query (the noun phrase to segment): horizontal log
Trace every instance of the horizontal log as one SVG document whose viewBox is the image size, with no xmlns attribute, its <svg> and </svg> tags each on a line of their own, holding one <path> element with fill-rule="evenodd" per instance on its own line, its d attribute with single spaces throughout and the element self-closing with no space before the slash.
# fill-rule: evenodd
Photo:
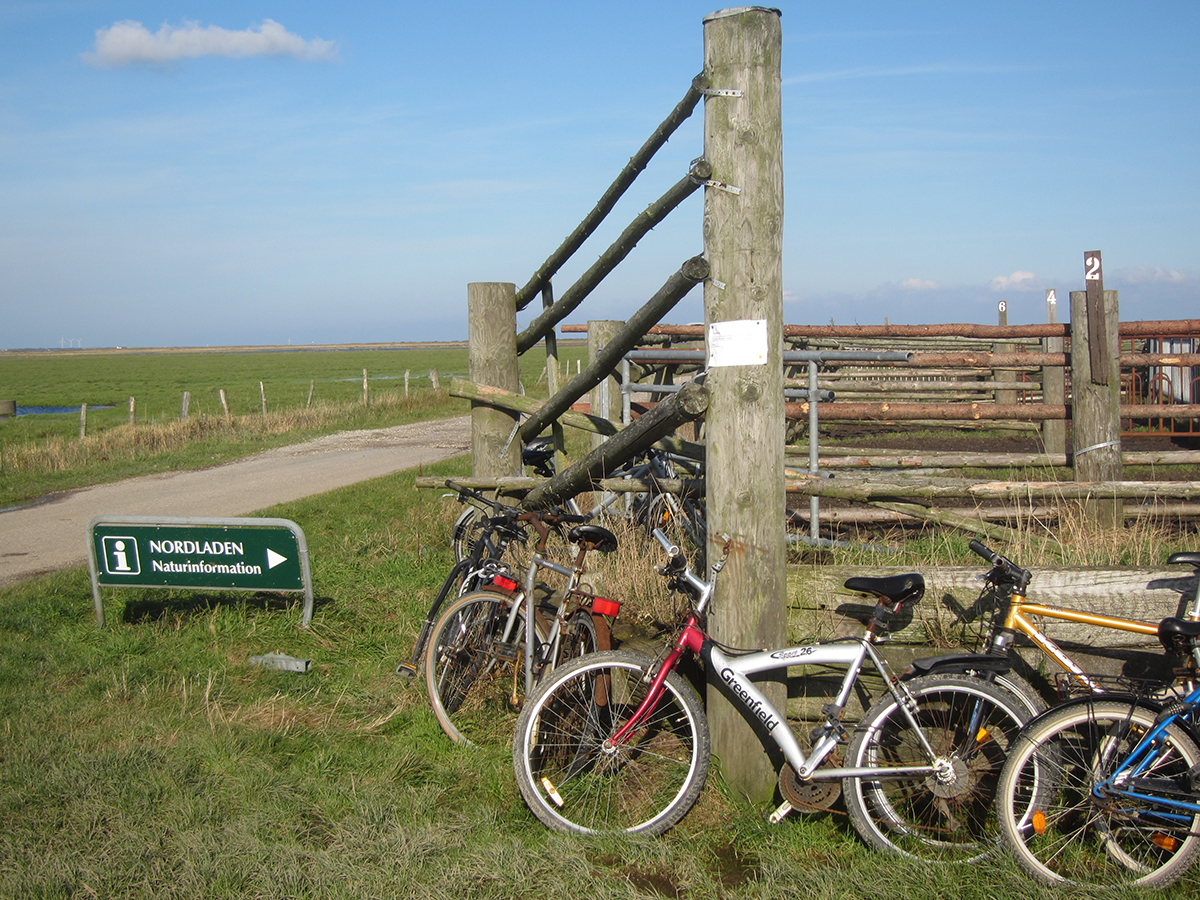
<svg viewBox="0 0 1200 900">
<path fill-rule="evenodd" d="M 820 418 L 825 421 L 901 421 L 918 419 L 951 421 L 974 420 L 1005 420 L 1028 421 L 1062 420 L 1069 419 L 1071 406 L 1032 403 L 1006 404 L 980 402 L 974 403 L 935 403 L 847 402 L 836 401 L 828 404 L 820 404 Z M 1123 419 L 1167 418 L 1200 418 L 1200 404 L 1121 404 L 1119 416 Z M 785 416 L 790 419 L 802 419 L 808 416 L 808 402 L 785 403 Z"/>
<path fill-rule="evenodd" d="M 1070 335 L 1070 323 L 992 326 L 970 323 L 914 325 L 856 325 L 850 326 L 784 325 L 784 337 L 935 337 L 939 336 L 1008 339 L 1023 337 L 1066 337 Z M 1156 320 L 1124 321 L 1119 322 L 1119 334 L 1124 337 L 1149 337 L 1200 334 L 1200 319 Z M 703 336 L 703 326 L 664 325 L 654 329 L 654 333 L 686 337 Z M 587 326 L 573 326 L 585 330 Z"/>
<path fill-rule="evenodd" d="M 704 495 L 705 485 L 703 479 L 655 479 L 653 483 L 635 478 L 602 478 L 594 482 L 594 489 L 611 493 L 632 493 L 661 492 L 699 497 Z M 547 482 L 549 479 L 532 476 L 517 476 L 483 477 L 470 476 L 454 478 L 455 483 L 473 489 L 487 491 L 495 490 L 504 495 L 523 495 Z M 418 476 L 415 480 L 415 487 L 423 489 L 444 489 L 446 478 L 431 476 Z"/>
<path fill-rule="evenodd" d="M 1027 595 L 1029 602 L 1072 609 L 1153 624 L 1166 617 L 1182 614 L 1196 591 L 1196 575 L 1187 567 L 1111 569 L 1104 568 L 1052 567 L 1035 570 Z M 987 567 L 932 567 L 919 569 L 926 582 L 925 598 L 914 608 L 912 618 L 894 632 L 894 642 L 956 647 L 967 643 L 986 627 L 991 598 L 981 598 L 982 584 L 976 579 Z M 843 588 L 846 579 L 855 575 L 898 575 L 915 569 L 890 566 L 789 566 L 790 635 L 823 639 L 862 631 L 854 616 L 871 608 L 872 601 Z M 1112 648 L 1144 648 L 1161 656 L 1162 650 L 1154 636 L 1044 618 L 1041 623 L 1046 634 L 1054 640 L 1097 650 Z M 1029 648 L 1028 658 L 1039 663 L 1042 654 Z"/>
<path fill-rule="evenodd" d="M 857 450 L 835 455 L 831 449 L 820 448 L 819 469 L 914 468 L 1007 468 L 1022 467 L 1063 468 L 1069 465 L 1070 457 L 1064 454 L 1014 453 L 963 453 Z M 1172 450 L 1168 451 L 1123 451 L 1121 455 L 1124 465 L 1200 465 L 1200 451 Z M 807 460 L 807 450 L 803 447 L 787 451 L 787 458 Z"/>
<path fill-rule="evenodd" d="M 785 482 L 787 492 L 864 502 L 873 500 L 899 498 L 929 500 L 944 498 L 971 498 L 977 500 L 1001 500 L 1013 502 L 1027 502 L 1033 499 L 1079 500 L 1096 498 L 1142 500 L 1168 499 L 1189 500 L 1200 498 L 1200 482 L 1174 482 L 1120 481 L 1098 482 L 1036 481 L 977 482 L 966 479 L 910 477 L 899 475 L 890 478 L 882 476 L 866 477 L 846 474 L 833 479 L 797 480 L 789 477 Z"/>
<path fill-rule="evenodd" d="M 1068 418 L 1069 406 L 1040 404 L 950 403 L 836 402 L 828 404 L 819 404 L 819 418 L 823 421 L 898 421 L 918 419 L 951 421 L 960 420 L 1059 420 Z M 802 419 L 808 417 L 808 402 L 785 403 L 785 416 L 790 419 Z"/>
<path fill-rule="evenodd" d="M 818 522 L 831 525 L 848 525 L 911 524 L 921 520 L 916 517 L 900 512 L 872 506 L 868 507 L 857 506 L 834 508 L 823 506 L 819 511 Z M 1058 519 L 1064 509 L 1056 504 L 1052 505 L 989 507 L 951 507 L 946 511 L 962 516 L 973 516 L 984 521 L 996 522 L 1026 520 L 1053 521 Z M 1149 505 L 1127 503 L 1124 507 L 1125 519 L 1147 519 L 1194 518 L 1200 516 L 1200 503 L 1156 503 Z M 807 529 L 809 521 L 808 509 L 798 507 L 789 512 L 790 519 Z"/>
</svg>

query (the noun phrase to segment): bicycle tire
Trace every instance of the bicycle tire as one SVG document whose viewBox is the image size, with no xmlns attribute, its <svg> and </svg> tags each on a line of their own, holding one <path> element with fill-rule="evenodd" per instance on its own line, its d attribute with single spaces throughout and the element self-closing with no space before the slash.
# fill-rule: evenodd
<svg viewBox="0 0 1200 900">
<path fill-rule="evenodd" d="M 870 708 L 860 722 L 849 745 L 846 764 L 850 767 L 870 767 L 927 765 L 931 762 L 921 743 L 922 733 L 936 755 L 933 763 L 943 769 L 939 774 L 888 778 L 853 777 L 843 780 L 843 794 L 851 823 L 867 843 L 877 849 L 919 859 L 965 862 L 977 859 L 993 851 L 1000 841 L 993 806 L 1000 771 L 1009 749 L 1029 715 L 1014 695 L 974 677 L 934 674 L 903 683 L 913 698 L 912 715 L 920 727 L 919 735 L 890 692 Z"/>
<path fill-rule="evenodd" d="M 1092 699 L 1054 710 L 1032 722 L 1019 739 L 1003 770 L 998 787 L 998 814 L 1003 840 L 1026 872 L 1041 882 L 1054 885 L 1159 887 L 1172 883 L 1185 873 L 1200 855 L 1200 815 L 1171 824 L 1154 814 L 1154 801 L 1105 795 L 1102 786 L 1156 721 L 1158 710 L 1129 702 Z M 1189 771 L 1200 764 L 1200 747 L 1183 727 L 1169 723 L 1145 776 L 1162 781 L 1160 788 L 1139 779 L 1138 792 L 1149 798 L 1172 781 L 1195 803 L 1198 799 Z"/>
<path fill-rule="evenodd" d="M 551 829 L 567 833 L 598 834 L 623 832 L 659 835 L 678 822 L 697 802 L 707 777 L 711 760 L 708 722 L 694 689 L 676 672 L 667 675 L 663 694 L 652 714 L 619 745 L 606 747 L 604 742 L 623 726 L 648 692 L 652 659 L 630 651 L 603 651 L 577 659 L 551 674 L 532 696 L 517 721 L 513 747 L 514 774 L 523 799 L 538 819 Z"/>
<path fill-rule="evenodd" d="M 451 543 L 456 562 L 460 562 L 469 556 L 475 542 L 484 525 L 485 513 L 479 508 L 472 506 L 467 506 L 456 520 L 452 528 Z"/>
<path fill-rule="evenodd" d="M 520 608 L 508 639 L 502 646 L 500 641 L 514 601 L 511 596 L 482 590 L 461 597 L 447 607 L 435 625 L 425 654 L 425 678 L 430 704 L 441 728 L 454 742 L 472 745 L 500 745 L 511 739 L 513 725 L 524 698 L 524 669 L 525 623 Z"/>
</svg>

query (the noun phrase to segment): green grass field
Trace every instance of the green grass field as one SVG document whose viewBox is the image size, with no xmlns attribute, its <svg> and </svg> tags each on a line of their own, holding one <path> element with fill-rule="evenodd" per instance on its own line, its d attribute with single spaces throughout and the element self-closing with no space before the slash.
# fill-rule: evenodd
<svg viewBox="0 0 1200 900">
<path fill-rule="evenodd" d="M 741 805 L 714 779 L 684 823 L 660 839 L 577 839 L 548 833 L 522 805 L 505 747 L 474 751 L 449 744 L 427 707 L 423 686 L 393 674 L 450 559 L 446 535 L 459 507 L 432 491 L 416 491 L 411 471 L 265 511 L 300 523 L 308 539 L 318 600 L 311 630 L 300 630 L 298 603 L 249 595 L 105 590 L 109 627 L 96 628 L 87 576 L 82 569 L 58 573 L 0 592 L 0 896 L 7 898 L 237 898 L 593 898 L 950 898 L 972 900 L 1060 896 L 1034 887 L 1003 856 L 969 867 L 939 868 L 894 860 L 865 849 L 841 814 L 791 818 L 777 827 L 765 823 L 766 807 Z M 310 673 L 296 674 L 250 667 L 246 658 L 274 650 L 314 661 Z M 463 474 L 470 465 L 463 457 L 425 470 L 424 474 Z M 1161 896 L 1194 897 L 1200 881 L 1194 876 Z M 643 600 L 627 595 L 623 617 L 637 618 Z"/>
<path fill-rule="evenodd" d="M 468 376 L 466 348 L 420 347 L 396 349 L 124 352 L 86 351 L 0 353 L 0 399 L 15 399 L 18 406 L 88 406 L 85 437 L 81 440 L 79 412 L 0 418 L 0 507 L 20 503 L 47 493 L 158 471 L 209 466 L 273 447 L 343 430 L 378 428 L 465 413 L 469 403 L 447 396 L 450 378 Z M 545 354 L 535 350 L 521 358 L 521 378 L 530 396 L 546 395 Z M 575 368 L 587 349 L 576 342 L 563 344 L 560 365 Z M 184 390 L 191 393 L 187 420 L 180 419 Z M 218 395 L 224 389 L 231 416 L 226 418 Z M 431 370 L 436 370 L 442 390 L 432 391 Z M 363 403 L 363 370 L 367 371 L 367 403 Z M 134 397 L 134 424 L 130 424 L 129 397 Z M 266 394 L 267 414 L 262 413 L 262 394 Z"/>
</svg>

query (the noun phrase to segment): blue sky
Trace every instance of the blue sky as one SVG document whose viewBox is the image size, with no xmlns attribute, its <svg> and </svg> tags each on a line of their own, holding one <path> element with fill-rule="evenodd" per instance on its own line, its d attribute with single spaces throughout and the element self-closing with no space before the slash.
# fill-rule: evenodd
<svg viewBox="0 0 1200 900">
<path fill-rule="evenodd" d="M 721 6 L 680 0 L 587 3 L 223 2 L 0 2 L 0 347 L 186 346 L 458 339 L 466 336 L 466 284 L 473 281 L 525 281 L 590 208 L 626 161 L 679 100 L 702 65 L 702 17 Z M 782 4 L 785 182 L 785 322 L 798 323 L 994 322 L 1002 299 L 1011 323 L 1044 321 L 1045 289 L 1081 290 L 1085 250 L 1103 251 L 1106 287 L 1119 289 L 1122 319 L 1200 316 L 1200 3 L 1182 2 L 859 2 Z M 687 258 L 702 251 L 699 193 L 642 241 L 631 258 L 567 320 L 628 317 Z M 703 149 L 699 110 L 669 143 L 554 285 L 560 295 L 638 212 L 675 182 Z M 676 323 L 704 318 L 698 288 L 670 317 Z"/>
</svg>

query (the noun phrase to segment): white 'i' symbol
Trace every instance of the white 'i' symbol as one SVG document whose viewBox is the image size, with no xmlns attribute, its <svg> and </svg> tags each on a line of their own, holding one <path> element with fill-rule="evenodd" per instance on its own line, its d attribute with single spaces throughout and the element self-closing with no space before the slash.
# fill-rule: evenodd
<svg viewBox="0 0 1200 900">
<path fill-rule="evenodd" d="M 127 561 L 127 556 L 125 552 L 125 542 L 119 540 L 114 543 L 113 548 L 113 556 L 116 562 L 113 571 L 131 571 Z"/>
</svg>

